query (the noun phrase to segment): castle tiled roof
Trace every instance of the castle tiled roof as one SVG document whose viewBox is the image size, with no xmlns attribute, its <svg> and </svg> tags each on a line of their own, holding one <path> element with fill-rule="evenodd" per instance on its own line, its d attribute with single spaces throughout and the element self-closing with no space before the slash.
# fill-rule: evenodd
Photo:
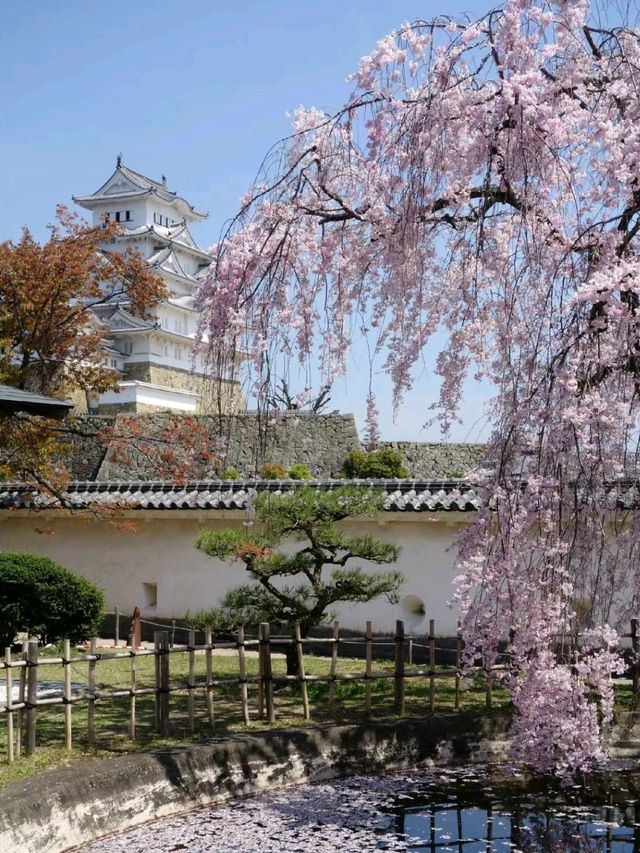
<svg viewBox="0 0 640 853">
<path fill-rule="evenodd" d="M 151 321 L 136 317 L 130 313 L 118 303 L 106 303 L 92 306 L 93 313 L 101 320 L 108 323 L 111 332 L 148 331 L 155 328 L 154 321 Z"/>
<path fill-rule="evenodd" d="M 90 506 L 99 509 L 115 508 L 138 510 L 246 510 L 257 492 L 281 494 L 303 485 L 295 481 L 250 480 L 236 481 L 208 480 L 181 484 L 161 481 L 149 482 L 86 481 L 70 483 L 64 494 L 65 502 L 78 509 Z M 384 509 L 388 512 L 471 512 L 479 509 L 478 499 L 472 487 L 459 480 L 424 482 L 409 480 L 315 480 L 304 484 L 320 491 L 352 486 L 380 491 L 384 494 Z M 59 503 L 48 495 L 40 493 L 35 487 L 22 483 L 0 483 L 0 509 L 41 509 Z"/>
<path fill-rule="evenodd" d="M 73 200 L 78 204 L 89 209 L 105 200 L 128 200 L 150 195 L 156 196 L 163 201 L 171 205 L 175 205 L 183 214 L 194 219 L 205 219 L 208 215 L 197 210 L 183 198 L 167 188 L 165 180 L 157 181 L 124 165 L 122 159 L 118 157 L 115 171 L 105 183 L 94 193 L 82 196 L 74 196 Z"/>
</svg>

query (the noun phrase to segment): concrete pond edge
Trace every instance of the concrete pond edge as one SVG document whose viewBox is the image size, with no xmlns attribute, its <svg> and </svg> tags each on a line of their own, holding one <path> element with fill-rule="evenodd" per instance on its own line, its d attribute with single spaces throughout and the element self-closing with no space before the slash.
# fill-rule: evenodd
<svg viewBox="0 0 640 853">
<path fill-rule="evenodd" d="M 437 765 L 504 762 L 509 744 L 509 715 L 460 715 L 442 716 L 258 731 L 213 739 L 206 743 L 162 748 L 63 767 L 11 785 L 0 792 L 0 852 L 12 853 L 61 853 L 91 840 L 151 821 L 233 798 L 249 796 L 288 785 L 319 781 L 343 776 L 395 772 Z"/>
</svg>

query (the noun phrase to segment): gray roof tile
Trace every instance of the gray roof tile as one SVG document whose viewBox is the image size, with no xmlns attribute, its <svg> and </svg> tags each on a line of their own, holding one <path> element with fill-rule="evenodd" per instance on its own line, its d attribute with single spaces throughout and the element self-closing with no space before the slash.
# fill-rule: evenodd
<svg viewBox="0 0 640 853">
<path fill-rule="evenodd" d="M 186 483 L 154 482 L 87 481 L 71 483 L 64 494 L 74 508 L 82 507 L 167 510 L 245 510 L 256 492 L 284 493 L 301 484 L 290 481 L 249 480 L 243 482 L 213 480 Z M 347 485 L 381 490 L 385 496 L 384 510 L 391 512 L 461 511 L 466 512 L 477 510 L 479 503 L 473 488 L 461 481 L 369 480 L 316 480 L 304 484 L 318 490 L 335 489 Z M 39 493 L 35 487 L 22 483 L 0 483 L 0 509 L 19 508 L 44 508 L 56 503 L 51 497 Z"/>
</svg>

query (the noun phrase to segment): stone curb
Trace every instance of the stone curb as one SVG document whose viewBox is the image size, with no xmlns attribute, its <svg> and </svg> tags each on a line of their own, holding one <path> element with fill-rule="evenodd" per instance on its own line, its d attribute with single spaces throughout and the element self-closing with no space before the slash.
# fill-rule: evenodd
<svg viewBox="0 0 640 853">
<path fill-rule="evenodd" d="M 97 837 L 127 829 L 156 818 L 286 785 L 364 773 L 399 771 L 434 764 L 500 761 L 505 757 L 508 740 L 509 717 L 503 716 L 480 717 L 463 714 L 450 716 L 260 732 L 213 740 L 209 744 L 187 745 L 122 756 L 61 768 L 0 790 L 0 852 L 9 853 L 59 853 Z"/>
</svg>

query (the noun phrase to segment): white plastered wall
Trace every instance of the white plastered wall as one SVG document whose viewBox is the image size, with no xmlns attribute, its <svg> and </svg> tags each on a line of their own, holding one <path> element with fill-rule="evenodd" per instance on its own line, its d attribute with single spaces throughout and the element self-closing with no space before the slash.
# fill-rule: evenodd
<svg viewBox="0 0 640 853">
<path fill-rule="evenodd" d="M 40 553 L 82 574 L 105 590 L 108 611 L 118 605 L 123 613 L 143 605 L 150 585 L 157 585 L 157 606 L 145 610 L 148 617 L 170 619 L 214 607 L 227 590 L 249 580 L 242 563 L 228 564 L 205 556 L 193 547 L 194 538 L 203 527 L 240 526 L 245 516 L 241 512 L 140 511 L 128 514 L 127 522 L 135 520 L 138 532 L 123 532 L 115 524 L 104 521 L 63 516 L 4 512 L 0 514 L 0 549 Z M 418 596 L 424 603 L 424 619 L 412 621 L 400 606 L 381 599 L 365 604 L 339 606 L 338 617 L 342 626 L 358 630 L 370 619 L 375 631 L 392 631 L 397 618 L 404 618 L 415 633 L 426 633 L 429 618 L 436 619 L 436 634 L 451 634 L 455 632 L 457 617 L 448 604 L 452 594 L 452 587 L 455 537 L 461 526 L 472 520 L 469 514 L 449 513 L 381 514 L 379 520 L 350 522 L 344 526 L 351 533 L 370 534 L 402 546 L 401 558 L 394 567 L 402 571 L 406 579 L 401 595 Z M 378 568 L 362 562 L 364 568 Z"/>
</svg>

